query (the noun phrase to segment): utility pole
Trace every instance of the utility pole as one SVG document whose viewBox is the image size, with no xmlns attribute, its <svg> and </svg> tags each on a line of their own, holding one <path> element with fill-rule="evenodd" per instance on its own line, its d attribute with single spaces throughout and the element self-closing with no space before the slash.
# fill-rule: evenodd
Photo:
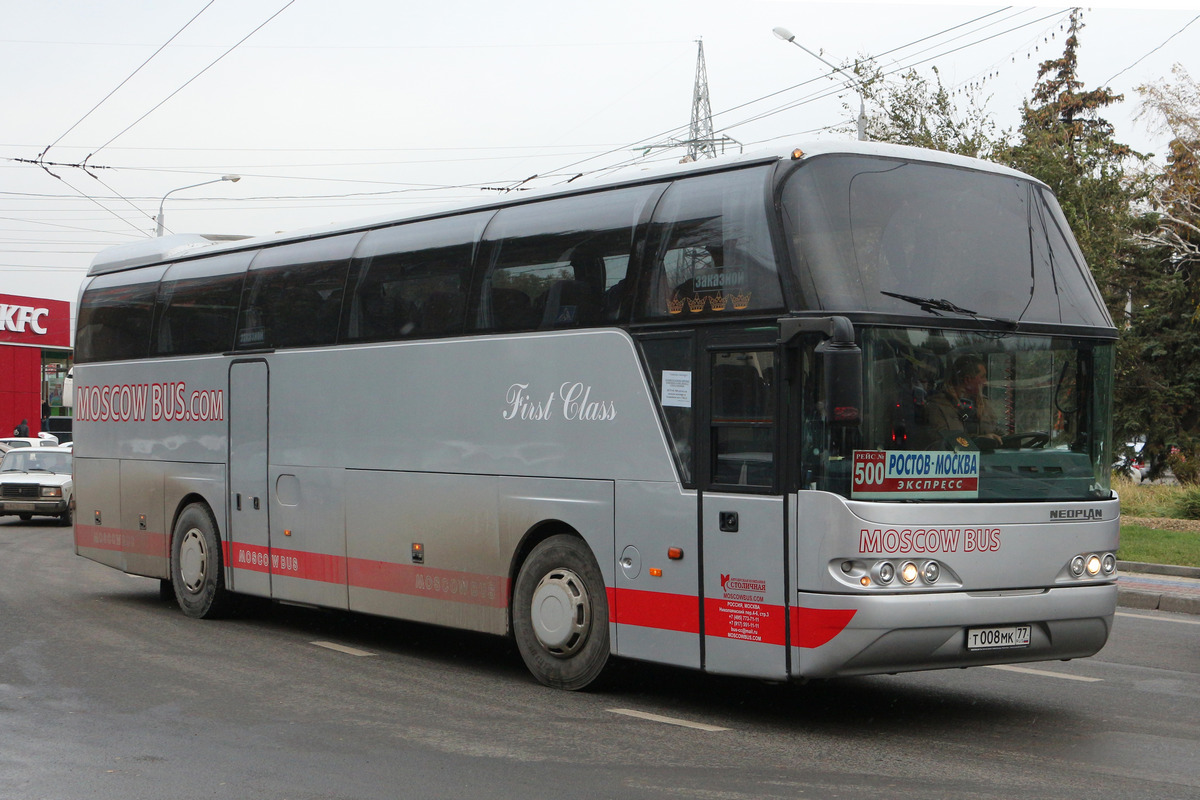
<svg viewBox="0 0 1200 800">
<path fill-rule="evenodd" d="M 702 39 L 698 39 L 698 50 L 688 142 L 688 160 L 693 161 L 703 158 L 716 158 L 717 154 L 713 139 L 712 117 Z"/>
<path fill-rule="evenodd" d="M 705 61 L 702 40 L 697 39 L 698 52 L 694 85 L 690 126 L 687 138 L 683 140 L 673 137 L 663 142 L 640 148 L 645 156 L 656 150 L 687 147 L 687 154 L 682 158 L 680 163 L 693 162 L 701 158 L 715 158 L 724 153 L 727 145 L 735 145 L 741 150 L 743 145 L 728 136 L 715 137 L 714 135 Z"/>
</svg>

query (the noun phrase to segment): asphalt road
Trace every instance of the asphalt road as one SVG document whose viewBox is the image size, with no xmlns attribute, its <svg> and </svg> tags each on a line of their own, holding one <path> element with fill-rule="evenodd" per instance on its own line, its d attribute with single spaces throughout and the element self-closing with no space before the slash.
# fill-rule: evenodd
<svg viewBox="0 0 1200 800">
<path fill-rule="evenodd" d="M 1099 656 L 1079 661 L 887 676 L 794 686 L 728 679 L 641 664 L 620 664 L 614 689 L 572 694 L 543 688 L 530 678 L 507 640 L 351 615 L 265 605 L 234 621 L 189 620 L 158 594 L 158 582 L 127 576 L 73 555 L 70 530 L 46 523 L 0 519 L 0 798 L 126 800 L 177 798 L 359 799 L 374 798 L 856 798 L 1200 798 L 1200 618 L 1119 608 L 1113 638 Z"/>
</svg>

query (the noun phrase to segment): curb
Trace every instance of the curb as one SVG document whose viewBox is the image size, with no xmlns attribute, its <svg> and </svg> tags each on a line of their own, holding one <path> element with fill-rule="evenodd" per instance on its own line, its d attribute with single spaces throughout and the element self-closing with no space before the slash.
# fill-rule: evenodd
<svg viewBox="0 0 1200 800">
<path fill-rule="evenodd" d="M 1118 603 L 1121 607 L 1200 615 L 1200 597 L 1187 596 L 1169 592 L 1119 588 L 1118 595 Z M 1125 572 L 1193 579 L 1200 579 L 1200 568 L 1137 562 L 1118 561 L 1118 569 Z"/>
<path fill-rule="evenodd" d="M 1118 606 L 1128 608 L 1200 615 L 1200 599 L 1175 596 L 1170 594 L 1140 590 L 1118 589 Z"/>
<path fill-rule="evenodd" d="M 1118 560 L 1117 564 L 1118 570 L 1129 572 L 1153 574 L 1200 579 L 1200 568 L 1194 567 L 1155 564 L 1139 562 L 1134 562 Z"/>
</svg>

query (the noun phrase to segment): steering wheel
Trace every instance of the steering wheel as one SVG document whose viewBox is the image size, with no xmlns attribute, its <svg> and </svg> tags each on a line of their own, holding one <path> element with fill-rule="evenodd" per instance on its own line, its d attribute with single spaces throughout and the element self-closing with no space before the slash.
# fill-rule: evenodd
<svg viewBox="0 0 1200 800">
<path fill-rule="evenodd" d="M 1050 442 L 1050 433 L 1043 431 L 1032 431 L 1012 434 L 1003 437 L 999 446 L 1004 449 L 1022 449 L 1027 448 L 1040 449 Z"/>
</svg>

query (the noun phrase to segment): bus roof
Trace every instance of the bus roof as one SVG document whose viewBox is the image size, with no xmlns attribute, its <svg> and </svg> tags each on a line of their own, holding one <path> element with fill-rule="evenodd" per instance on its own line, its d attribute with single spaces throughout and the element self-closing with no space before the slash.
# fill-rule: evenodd
<svg viewBox="0 0 1200 800">
<path fill-rule="evenodd" d="M 518 204 L 552 197 L 586 193 L 612 187 L 659 181 L 670 177 L 726 170 L 754 164 L 803 159 L 832 154 L 862 155 L 902 159 L 995 173 L 1037 182 L 1028 175 L 996 163 L 940 151 L 877 142 L 817 140 L 787 151 L 767 150 L 684 163 L 643 167 L 631 166 L 601 178 L 585 177 L 554 187 L 533 189 L 503 198 L 487 197 L 471 202 L 433 206 L 408 215 L 389 215 L 256 237 L 221 235 L 179 234 L 158 237 L 110 247 L 100 251 L 93 259 L 87 274 L 93 276 L 178 260 L 204 253 L 254 248 L 435 217 Z"/>
</svg>

